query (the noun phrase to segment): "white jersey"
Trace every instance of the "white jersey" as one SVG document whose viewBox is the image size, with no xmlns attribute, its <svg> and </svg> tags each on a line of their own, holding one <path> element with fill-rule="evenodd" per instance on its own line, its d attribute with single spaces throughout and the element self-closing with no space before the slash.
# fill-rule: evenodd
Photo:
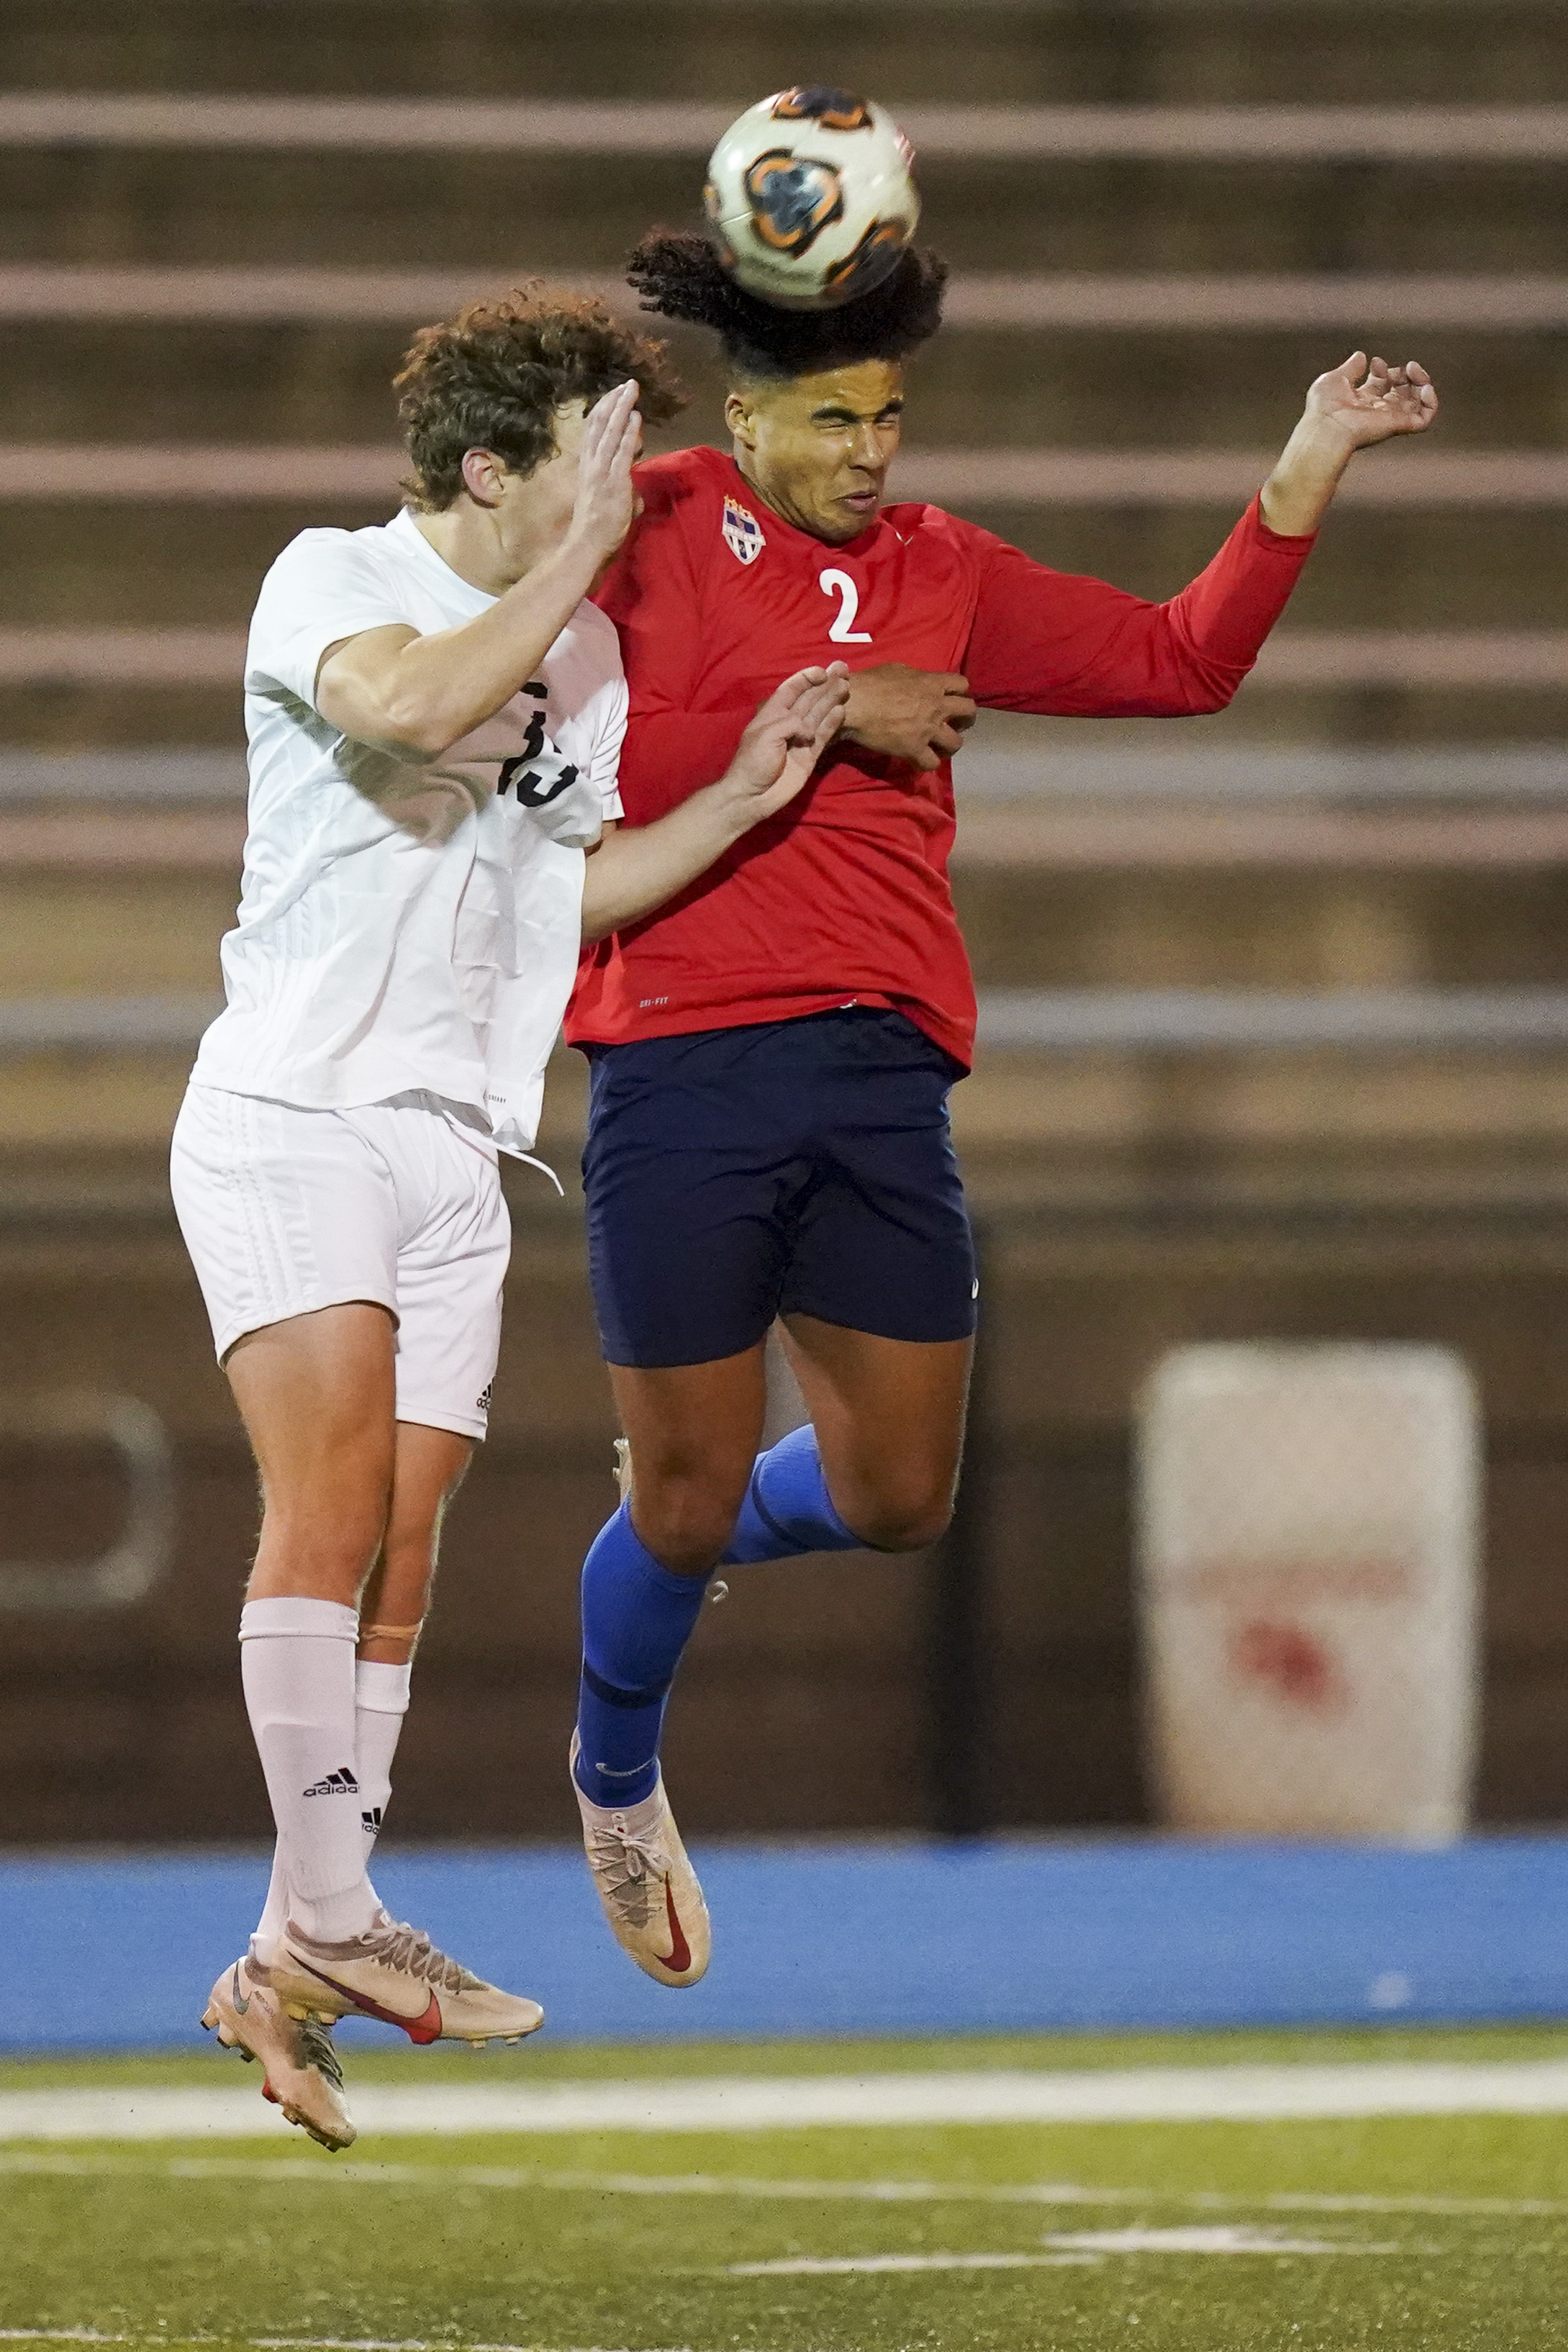
<svg viewBox="0 0 1568 2352">
<path fill-rule="evenodd" d="M 527 687 L 494 717 L 434 763 L 392 754 L 345 739 L 315 709 L 316 671 L 329 646 L 371 629 L 402 624 L 427 635 L 469 621 L 497 601 L 456 575 L 403 512 L 385 527 L 308 530 L 281 552 L 266 577 L 251 625 L 245 679 L 250 803 L 238 923 L 221 944 L 226 1007 L 203 1038 L 193 1082 L 312 1108 L 350 1109 L 418 1089 L 482 1112 L 501 1149 L 526 1153 L 536 1135 L 545 1069 L 577 968 L 585 850 L 621 811 L 616 782 L 627 693 L 614 626 L 591 604 L 581 604 Z"/>
</svg>

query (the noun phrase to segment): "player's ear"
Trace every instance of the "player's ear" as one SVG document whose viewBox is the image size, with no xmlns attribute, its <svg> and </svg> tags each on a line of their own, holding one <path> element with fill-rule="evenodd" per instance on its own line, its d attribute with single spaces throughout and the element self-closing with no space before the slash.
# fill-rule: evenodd
<svg viewBox="0 0 1568 2352">
<path fill-rule="evenodd" d="M 727 396 L 724 412 L 727 425 L 732 436 L 749 450 L 755 448 L 757 437 L 754 397 L 746 389 L 733 389 Z"/>
<path fill-rule="evenodd" d="M 501 460 L 486 449 L 474 448 L 465 452 L 462 464 L 462 474 L 465 490 L 476 503 L 487 508 L 494 508 L 499 504 L 503 494 L 507 469 Z"/>
</svg>

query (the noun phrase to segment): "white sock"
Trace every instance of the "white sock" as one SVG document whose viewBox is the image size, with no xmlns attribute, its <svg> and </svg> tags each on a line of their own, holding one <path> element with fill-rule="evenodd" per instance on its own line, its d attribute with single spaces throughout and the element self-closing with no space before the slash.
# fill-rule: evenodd
<svg viewBox="0 0 1568 2352">
<path fill-rule="evenodd" d="M 367 1865 L 382 1829 L 390 1800 L 392 1766 L 410 1700 L 412 1665 L 359 1660 L 355 1666 L 355 1758 L 359 1780 L 364 1860 Z"/>
<path fill-rule="evenodd" d="M 242 1676 L 247 1709 L 287 1864 L 289 1915 L 307 1935 L 327 1941 L 346 1940 L 367 1931 L 376 1915 L 377 1902 L 365 1873 L 355 1751 L 354 1646 L 358 1637 L 357 1612 L 344 1605 L 297 1596 L 249 1601 L 241 1612 Z"/>
<path fill-rule="evenodd" d="M 355 1767 L 359 1782 L 364 1858 L 367 1867 L 382 1828 L 390 1798 L 392 1767 L 410 1697 L 411 1666 L 357 1660 L 355 1669 Z M 266 1966 L 274 1959 L 289 1915 L 289 1882 L 283 1842 L 276 1841 L 268 1891 L 259 1922 L 251 1940 L 256 1959 Z"/>
<path fill-rule="evenodd" d="M 251 1939 L 251 1951 L 256 1961 L 269 1966 L 277 1957 L 277 1945 L 287 1921 L 289 1910 L 289 1890 L 287 1865 L 283 1843 L 279 1836 L 276 1841 L 267 1894 L 260 1919 Z"/>
</svg>

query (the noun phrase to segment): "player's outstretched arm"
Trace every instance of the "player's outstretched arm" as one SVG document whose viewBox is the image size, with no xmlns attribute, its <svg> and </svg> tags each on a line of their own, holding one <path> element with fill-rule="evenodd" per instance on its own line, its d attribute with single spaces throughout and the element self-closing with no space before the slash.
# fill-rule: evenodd
<svg viewBox="0 0 1568 2352">
<path fill-rule="evenodd" d="M 1426 369 L 1415 361 L 1392 367 L 1381 358 L 1356 351 L 1342 366 L 1321 376 L 1310 388 L 1303 415 L 1261 493 L 1261 512 L 1268 528 L 1283 536 L 1307 536 L 1319 527 L 1345 468 L 1356 451 L 1398 436 L 1424 432 L 1435 422 L 1438 410 L 1437 395 Z"/>
<path fill-rule="evenodd" d="M 582 940 L 590 945 L 650 914 L 686 887 L 755 825 L 783 809 L 802 790 L 822 752 L 840 727 L 849 688 L 846 666 L 838 662 L 826 668 L 807 668 L 783 682 L 747 727 L 729 769 L 716 782 L 693 794 L 672 812 L 649 825 L 631 829 L 609 828 L 587 863 L 582 909 Z"/>
<path fill-rule="evenodd" d="M 573 510 L 558 541 L 486 611 L 458 627 L 425 635 L 398 625 L 370 630 L 328 648 L 318 668 L 316 707 L 328 723 L 353 740 L 418 759 L 437 758 L 501 709 L 537 672 L 540 661 L 625 538 L 637 509 L 631 471 L 641 443 L 636 382 L 628 382 L 596 403 L 584 425 Z M 470 452 L 465 468 L 490 463 L 483 452 Z"/>
</svg>

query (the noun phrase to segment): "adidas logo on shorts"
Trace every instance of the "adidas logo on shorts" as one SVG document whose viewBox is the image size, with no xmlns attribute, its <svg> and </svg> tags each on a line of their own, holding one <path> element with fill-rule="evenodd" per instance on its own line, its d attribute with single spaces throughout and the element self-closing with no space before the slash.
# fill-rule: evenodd
<svg viewBox="0 0 1568 2352">
<path fill-rule="evenodd" d="M 477 1399 L 476 1405 L 476 1411 L 487 1412 L 491 1406 L 493 1392 L 493 1380 L 485 1388 Z"/>
<path fill-rule="evenodd" d="M 306 1789 L 302 1793 L 306 1798 L 346 1794 L 358 1796 L 359 1785 L 352 1771 L 347 1767 L 331 1772 L 317 1783 Z"/>
</svg>

